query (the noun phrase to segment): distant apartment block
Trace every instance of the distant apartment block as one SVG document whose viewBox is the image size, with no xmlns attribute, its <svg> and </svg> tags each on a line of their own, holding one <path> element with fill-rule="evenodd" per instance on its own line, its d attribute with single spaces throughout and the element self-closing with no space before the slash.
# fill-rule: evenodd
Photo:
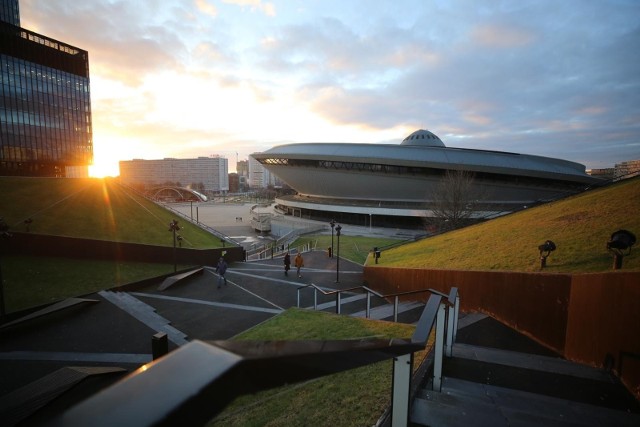
<svg viewBox="0 0 640 427">
<path fill-rule="evenodd" d="M 585 171 L 591 176 L 607 180 L 611 180 L 614 179 L 615 168 L 602 168 L 598 169 L 592 169 Z"/>
<path fill-rule="evenodd" d="M 88 168 L 93 162 L 92 123 L 90 95 L 88 52 L 20 27 L 19 4 L 17 0 L 3 0 L 0 4 L 0 175 L 58 177 L 88 177 Z"/>
<path fill-rule="evenodd" d="M 220 157 L 199 157 L 190 159 L 182 159 L 168 158 L 157 160 L 147 160 L 137 159 L 119 162 L 120 180 L 126 184 L 136 186 L 153 187 L 167 184 L 190 188 L 204 193 L 215 194 L 229 191 L 228 159 Z"/>
<path fill-rule="evenodd" d="M 640 160 L 632 160 L 630 161 L 622 162 L 615 165 L 614 180 L 618 180 L 625 179 L 640 175 Z"/>
</svg>

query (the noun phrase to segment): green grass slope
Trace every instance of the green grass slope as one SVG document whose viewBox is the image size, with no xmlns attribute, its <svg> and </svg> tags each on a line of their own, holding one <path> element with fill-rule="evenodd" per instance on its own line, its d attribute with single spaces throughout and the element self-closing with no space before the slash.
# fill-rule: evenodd
<svg viewBox="0 0 640 427">
<path fill-rule="evenodd" d="M 605 247 L 612 233 L 620 229 L 628 229 L 640 239 L 640 177 L 621 182 L 615 185 L 551 203 L 469 227 L 419 241 L 383 252 L 378 266 L 439 269 L 524 271 L 540 271 L 538 246 L 548 240 L 552 240 L 558 248 L 548 257 L 545 271 L 557 273 L 601 272 L 612 270 L 613 258 Z M 640 271 L 640 242 L 623 261 L 623 271 Z"/>
<path fill-rule="evenodd" d="M 64 179 L 9 177 L 0 177 L 0 192 L 3 196 L 0 202 L 0 214 L 13 231 L 26 231 L 25 219 L 32 218 L 29 228 L 32 233 L 167 246 L 173 246 L 173 235 L 168 230 L 168 224 L 176 216 L 163 208 L 131 192 L 109 179 Z M 220 247 L 219 239 L 187 221 L 180 221 L 183 247 L 204 249 Z"/>
<path fill-rule="evenodd" d="M 391 395 L 392 361 L 383 361 L 378 363 L 309 381 L 239 397 L 211 422 L 207 426 L 370 426 L 375 424 L 389 403 Z M 413 325 L 386 322 L 292 308 L 243 333 L 234 339 L 241 340 L 330 340 L 372 338 L 410 338 L 415 330 Z M 423 351 L 416 353 L 414 367 L 418 366 L 427 353 Z"/>
</svg>

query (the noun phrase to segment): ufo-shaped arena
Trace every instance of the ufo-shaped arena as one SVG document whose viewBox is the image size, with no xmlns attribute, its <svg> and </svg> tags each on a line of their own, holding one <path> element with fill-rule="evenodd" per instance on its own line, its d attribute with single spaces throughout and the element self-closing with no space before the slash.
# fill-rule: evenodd
<svg viewBox="0 0 640 427">
<path fill-rule="evenodd" d="M 490 218 L 581 191 L 603 181 L 586 174 L 584 165 L 561 159 L 497 151 L 446 147 L 439 137 L 427 130 L 418 130 L 409 135 L 399 144 L 319 143 L 299 143 L 276 146 L 264 152 L 250 155 L 296 191 L 296 195 L 283 196 L 276 200 L 278 208 L 285 213 L 299 217 L 322 220 L 335 219 L 339 221 L 366 226 L 412 226 L 419 225 L 425 217 L 433 216 L 434 196 L 442 185 L 448 171 L 467 171 L 473 177 L 469 200 L 475 201 L 473 216 L 477 219 Z"/>
</svg>

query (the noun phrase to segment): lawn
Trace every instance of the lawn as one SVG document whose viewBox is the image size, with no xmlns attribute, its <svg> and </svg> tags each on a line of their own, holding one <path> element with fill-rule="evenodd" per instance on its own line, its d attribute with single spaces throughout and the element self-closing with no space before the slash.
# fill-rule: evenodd
<svg viewBox="0 0 640 427">
<path fill-rule="evenodd" d="M 153 277 L 169 274 L 174 271 L 174 264 L 140 263 L 117 263 L 105 261 L 95 261 L 89 260 L 77 261 L 68 259 L 44 257 L 40 258 L 13 256 L 6 256 L 1 258 L 6 312 L 10 313 L 24 309 L 54 302 L 70 297 L 76 297 Z M 178 265 L 179 270 L 188 267 Z"/>
<path fill-rule="evenodd" d="M 210 426 L 282 426 L 301 425 L 362 426 L 374 425 L 390 402 L 391 392 L 392 361 L 385 361 L 317 379 L 238 398 L 211 422 Z M 234 338 L 240 340 L 325 340 L 369 338 L 410 338 L 416 328 L 410 325 L 341 316 L 329 313 L 309 311 L 293 308 Z M 415 369 L 426 355 L 424 351 L 416 354 Z"/>
<path fill-rule="evenodd" d="M 623 181 L 611 187 L 596 190 L 465 228 L 397 247 L 382 253 L 378 266 L 391 267 L 468 270 L 539 271 L 540 265 L 538 246 L 551 239 L 558 248 L 548 257 L 545 271 L 557 273 L 582 273 L 610 271 L 614 260 L 605 246 L 612 233 L 620 229 L 628 229 L 640 238 L 640 178 Z M 623 262 L 623 270 L 628 271 L 640 271 L 640 252 L 636 248 Z"/>
<path fill-rule="evenodd" d="M 33 233 L 165 246 L 173 246 L 173 239 L 168 226 L 173 219 L 178 219 L 181 229 L 179 233 L 183 237 L 182 246 L 188 248 L 207 249 L 221 247 L 220 239 L 190 222 L 176 218 L 174 214 L 149 200 L 121 186 L 111 179 L 60 179 L 0 177 L 0 189 L 3 194 L 3 201 L 0 207 L 0 215 L 13 231 L 26 231 L 25 220 L 30 219 L 29 232 Z"/>
</svg>

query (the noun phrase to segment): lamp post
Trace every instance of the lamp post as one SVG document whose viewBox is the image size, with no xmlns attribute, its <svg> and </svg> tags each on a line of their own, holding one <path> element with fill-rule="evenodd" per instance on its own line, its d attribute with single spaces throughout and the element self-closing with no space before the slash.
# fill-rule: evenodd
<svg viewBox="0 0 640 427">
<path fill-rule="evenodd" d="M 338 224 L 335 229 L 336 230 L 337 242 L 337 254 L 336 275 L 336 283 L 339 283 L 339 268 L 340 252 L 339 254 L 340 248 L 340 239 L 341 231 L 342 227 Z"/>
<path fill-rule="evenodd" d="M 334 246 L 333 241 L 334 228 L 336 224 L 335 222 L 336 221 L 332 219 L 329 224 L 331 228 L 331 250 L 330 257 L 333 257 Z"/>
<path fill-rule="evenodd" d="M 173 233 L 173 248 L 174 268 L 174 272 L 177 272 L 176 248 L 176 232 L 181 229 L 180 228 L 178 224 L 178 221 L 174 219 L 169 224 L 169 230 L 167 231 L 172 231 Z"/>
</svg>

